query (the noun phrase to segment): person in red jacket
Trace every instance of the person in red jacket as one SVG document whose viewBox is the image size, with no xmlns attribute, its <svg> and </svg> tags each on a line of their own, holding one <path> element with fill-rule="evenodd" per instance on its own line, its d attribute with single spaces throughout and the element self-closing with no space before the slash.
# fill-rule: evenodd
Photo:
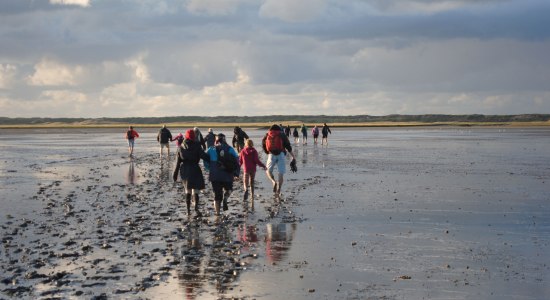
<svg viewBox="0 0 550 300">
<path fill-rule="evenodd" d="M 243 170 L 243 181 L 244 193 L 243 197 L 246 201 L 250 192 L 252 202 L 254 198 L 254 183 L 256 170 L 256 166 L 260 166 L 265 170 L 267 169 L 265 165 L 259 160 L 258 152 L 254 147 L 254 142 L 250 139 L 245 140 L 245 148 L 242 149 L 239 155 L 239 162 Z"/>
<path fill-rule="evenodd" d="M 139 138 L 139 136 L 138 132 L 133 129 L 133 126 L 129 126 L 129 128 L 125 135 L 125 137 L 127 140 L 128 144 L 128 148 L 129 156 L 131 157 L 133 156 L 134 146 L 134 142 L 135 138 Z"/>
</svg>

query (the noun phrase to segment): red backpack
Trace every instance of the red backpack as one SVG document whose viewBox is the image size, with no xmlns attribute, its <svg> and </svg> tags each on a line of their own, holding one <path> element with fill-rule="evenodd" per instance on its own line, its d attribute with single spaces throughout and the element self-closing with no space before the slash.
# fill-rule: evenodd
<svg viewBox="0 0 550 300">
<path fill-rule="evenodd" d="M 269 153 L 276 155 L 280 154 L 284 149 L 283 142 L 280 130 L 270 130 L 267 135 L 266 142 L 266 149 L 267 149 Z"/>
</svg>

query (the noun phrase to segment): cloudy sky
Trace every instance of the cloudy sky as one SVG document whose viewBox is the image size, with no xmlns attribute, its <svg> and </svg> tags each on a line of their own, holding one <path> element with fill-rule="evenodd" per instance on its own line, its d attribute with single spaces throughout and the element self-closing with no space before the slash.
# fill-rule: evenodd
<svg viewBox="0 0 550 300">
<path fill-rule="evenodd" d="M 367 114 L 371 115 L 440 113 L 445 114 L 497 114 L 550 113 L 550 0 L 185 0 L 0 0 L 0 117 L 114 117 L 135 116 L 316 114 L 337 115 Z"/>
</svg>

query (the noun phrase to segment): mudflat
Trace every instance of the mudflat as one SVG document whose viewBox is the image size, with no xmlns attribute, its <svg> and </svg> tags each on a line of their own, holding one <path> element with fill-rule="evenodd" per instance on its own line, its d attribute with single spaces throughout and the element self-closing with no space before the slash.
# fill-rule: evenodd
<svg viewBox="0 0 550 300">
<path fill-rule="evenodd" d="M 241 183 L 235 182 L 228 210 L 221 218 L 213 214 L 213 196 L 210 184 L 200 195 L 202 217 L 187 216 L 181 183 L 173 181 L 175 144 L 171 144 L 172 158 L 159 159 L 155 128 L 144 128 L 136 142 L 135 158 L 128 158 L 123 129 L 33 129 L 0 131 L 0 298 L 79 298 L 222 299 L 226 298 L 271 299 L 545 299 L 550 297 L 550 128 L 334 128 L 327 145 L 315 144 L 310 134 L 306 146 L 300 141 L 293 145 L 298 162 L 298 173 L 286 173 L 281 197 L 274 197 L 270 183 L 260 168 L 257 174 L 256 199 L 244 201 Z M 264 130 L 247 130 L 265 161 L 260 145 Z M 231 129 L 214 129 L 231 137 Z M 171 128 L 173 134 L 185 129 Z"/>
</svg>

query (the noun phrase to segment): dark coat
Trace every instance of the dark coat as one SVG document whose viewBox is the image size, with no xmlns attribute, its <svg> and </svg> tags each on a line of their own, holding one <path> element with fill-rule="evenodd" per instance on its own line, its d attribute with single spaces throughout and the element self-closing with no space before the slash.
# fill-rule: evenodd
<svg viewBox="0 0 550 300">
<path fill-rule="evenodd" d="M 205 183 L 203 174 L 199 164 L 200 159 L 209 160 L 209 158 L 202 150 L 201 145 L 193 141 L 185 140 L 178 149 L 176 167 L 173 174 L 174 181 L 176 181 L 179 173 L 184 186 L 187 190 L 192 189 L 205 189 Z"/>
<path fill-rule="evenodd" d="M 172 140 L 172 135 L 170 131 L 166 128 L 162 128 L 159 132 L 157 136 L 157 141 L 160 143 L 165 144 Z"/>
</svg>

